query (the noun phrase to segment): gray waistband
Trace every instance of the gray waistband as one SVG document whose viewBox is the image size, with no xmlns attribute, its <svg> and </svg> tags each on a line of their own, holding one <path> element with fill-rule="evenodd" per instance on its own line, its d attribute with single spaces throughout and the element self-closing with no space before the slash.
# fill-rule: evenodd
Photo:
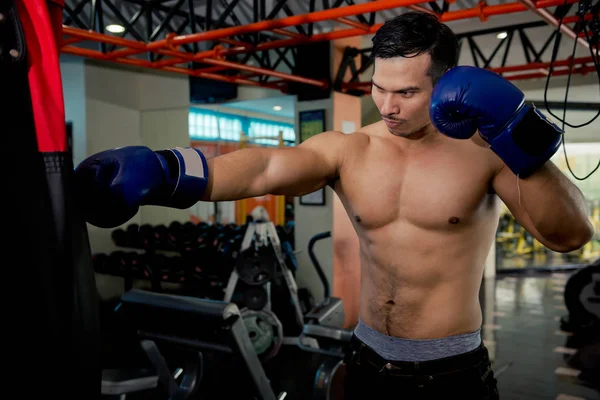
<svg viewBox="0 0 600 400">
<path fill-rule="evenodd" d="M 390 361 L 425 361 L 443 358 L 465 353 L 476 349 L 482 342 L 481 333 L 480 329 L 474 332 L 437 339 L 406 339 L 389 336 L 381 333 L 364 324 L 360 318 L 354 332 L 355 336 L 371 348 L 383 358 Z"/>
</svg>

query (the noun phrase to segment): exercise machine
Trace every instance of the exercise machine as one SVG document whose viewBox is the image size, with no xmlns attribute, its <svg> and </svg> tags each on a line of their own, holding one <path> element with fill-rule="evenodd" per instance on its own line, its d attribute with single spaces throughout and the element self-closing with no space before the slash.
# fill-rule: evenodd
<svg viewBox="0 0 600 400">
<path fill-rule="evenodd" d="M 139 393 L 158 392 L 162 393 L 161 399 L 184 400 L 197 393 L 200 399 L 225 398 L 272 400 L 282 400 L 287 393 L 276 395 L 264 371 L 251 342 L 239 308 L 236 304 L 221 301 L 201 299 L 177 295 L 158 293 L 134 289 L 125 293 L 115 311 L 126 332 L 132 332 L 150 363 L 150 367 L 128 370 L 104 370 L 102 381 L 102 394 L 113 398 L 132 399 Z"/>
<path fill-rule="evenodd" d="M 331 232 L 327 231 L 313 236 L 310 240 L 308 246 L 308 253 L 311 260 L 323 285 L 324 295 L 324 300 L 304 316 L 304 326 L 297 342 L 299 347 L 304 351 L 321 354 L 326 356 L 318 367 L 314 379 L 312 399 L 317 400 L 324 400 L 343 399 L 343 384 L 345 371 L 343 360 L 353 332 L 343 328 L 345 316 L 342 299 L 330 296 L 330 284 L 314 252 L 314 247 L 317 242 L 331 237 Z"/>
<path fill-rule="evenodd" d="M 342 358 L 345 353 L 345 345 L 349 342 L 353 332 L 342 328 L 344 323 L 345 317 L 342 300 L 338 298 L 330 296 L 330 284 L 314 252 L 314 247 L 317 242 L 331 237 L 331 232 L 327 231 L 313 236 L 310 240 L 308 246 L 308 254 L 319 277 L 323 286 L 324 296 L 324 300 L 320 303 L 304 316 L 304 323 L 302 332 L 298 338 L 298 346 L 304 350 Z"/>
<path fill-rule="evenodd" d="M 600 259 L 597 260 L 573 273 L 566 283 L 564 293 L 564 301 L 568 311 L 568 315 L 561 318 L 561 329 L 572 332 L 590 328 L 593 329 L 600 329 Z"/>
</svg>

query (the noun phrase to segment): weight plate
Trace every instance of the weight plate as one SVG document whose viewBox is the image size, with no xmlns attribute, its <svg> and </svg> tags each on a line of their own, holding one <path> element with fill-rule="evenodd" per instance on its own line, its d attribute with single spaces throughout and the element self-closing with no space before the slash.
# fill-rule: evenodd
<svg viewBox="0 0 600 400">
<path fill-rule="evenodd" d="M 240 279 L 245 283 L 249 285 L 262 285 L 274 277 L 276 258 L 272 256 L 248 256 L 244 253 L 241 253 L 236 260 L 236 267 Z"/>
<path fill-rule="evenodd" d="M 274 357 L 278 353 L 280 348 L 283 343 L 283 328 L 281 323 L 277 317 L 271 311 L 265 310 L 252 310 L 244 307 L 240 312 L 248 333 L 251 342 L 259 358 L 264 362 Z"/>
<path fill-rule="evenodd" d="M 568 280 L 565 286 L 564 297 L 565 304 L 569 312 L 572 322 L 579 323 L 588 321 L 591 319 L 600 319 L 600 294 L 595 290 L 600 280 L 600 266 L 590 265 L 574 273 Z"/>
<path fill-rule="evenodd" d="M 345 365 L 343 360 L 335 359 L 327 359 L 320 366 L 315 375 L 313 390 L 313 400 L 342 400 L 344 396 Z"/>
<path fill-rule="evenodd" d="M 259 310 L 263 309 L 266 305 L 268 300 L 268 296 L 267 292 L 264 287 L 256 286 L 250 286 L 245 289 L 243 293 L 244 299 L 244 303 L 246 307 L 252 310 Z"/>
</svg>

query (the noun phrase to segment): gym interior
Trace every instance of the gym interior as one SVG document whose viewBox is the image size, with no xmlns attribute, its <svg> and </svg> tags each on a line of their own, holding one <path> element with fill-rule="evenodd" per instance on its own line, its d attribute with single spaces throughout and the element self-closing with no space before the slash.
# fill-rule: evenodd
<svg viewBox="0 0 600 400">
<path fill-rule="evenodd" d="M 598 69 L 599 1 L 571 0 L 344 1 L 228 0 L 151 1 L 133 0 L 65 0 L 58 52 L 68 150 L 73 166 L 98 151 L 136 144 L 154 149 L 194 146 L 210 158 L 246 147 L 294 147 L 321 131 L 334 130 L 349 134 L 382 118 L 371 98 L 371 37 L 385 20 L 412 9 L 434 13 L 458 35 L 461 48 L 459 64 L 487 68 L 510 80 L 525 94 L 526 102 L 536 105 L 565 130 L 564 141 L 552 160 L 585 195 L 596 236 L 580 250 L 562 254 L 548 249 L 522 227 L 503 204 L 493 247 L 487 258 L 480 291 L 483 340 L 490 352 L 502 399 L 600 399 L 600 170 L 600 73 Z M 200 202 L 185 210 L 145 205 L 127 224 L 108 229 L 85 225 L 98 309 L 102 399 L 343 399 L 343 358 L 348 340 L 358 319 L 360 282 L 358 239 L 339 199 L 329 187 L 298 197 L 270 195 L 231 202 Z"/>
</svg>

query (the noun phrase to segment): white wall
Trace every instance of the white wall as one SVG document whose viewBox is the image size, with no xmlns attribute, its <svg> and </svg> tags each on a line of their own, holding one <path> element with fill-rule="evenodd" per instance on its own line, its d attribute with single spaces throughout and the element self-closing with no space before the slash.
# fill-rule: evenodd
<svg viewBox="0 0 600 400">
<path fill-rule="evenodd" d="M 189 107 L 147 111 L 141 111 L 141 134 L 144 145 L 154 150 L 176 147 L 186 147 L 190 144 L 188 124 Z M 153 225 L 163 224 L 168 225 L 172 221 L 186 222 L 190 220 L 188 209 L 183 210 L 171 208 L 155 206 L 144 206 L 141 210 L 141 220 L 145 223 Z"/>
<path fill-rule="evenodd" d="M 303 251 L 297 255 L 298 265 L 297 282 L 299 287 L 305 287 L 309 289 L 318 303 L 323 297 L 323 287 L 310 259 L 307 252 L 309 240 L 316 234 L 333 230 L 333 199 L 334 193 L 330 188 L 326 188 L 325 206 L 306 206 L 299 203 L 300 198 L 296 197 L 294 202 L 295 208 L 295 240 L 296 250 Z M 296 116 L 296 129 L 297 141 L 299 137 L 299 124 L 298 113 L 301 111 L 321 109 L 325 109 L 326 130 L 333 130 L 333 98 L 324 100 L 296 102 L 295 108 Z M 332 239 L 325 239 L 315 246 L 315 255 L 320 263 L 330 283 L 330 287 L 333 288 L 333 252 Z"/>
<path fill-rule="evenodd" d="M 143 145 L 155 150 L 163 148 L 179 146 L 189 146 L 188 114 L 189 106 L 189 87 L 187 77 L 170 74 L 162 74 L 150 71 L 99 63 L 78 58 L 64 57 L 61 62 L 67 119 L 74 121 L 74 162 L 78 163 L 88 156 L 105 150 L 124 146 Z M 179 210 L 162 207 L 142 207 L 135 217 L 121 227 L 134 223 L 167 224 L 173 221 L 189 221 L 189 216 L 186 210 Z M 112 241 L 111 232 L 117 228 L 103 229 L 88 225 L 92 252 L 110 252 L 118 249 Z"/>
<path fill-rule="evenodd" d="M 84 60 L 80 58 L 67 55 L 62 55 L 60 61 L 61 74 L 63 82 L 63 91 L 65 110 L 65 120 L 73 123 L 72 141 L 73 139 L 73 162 L 75 166 L 87 156 L 86 142 L 86 108 L 85 69 Z"/>
</svg>

